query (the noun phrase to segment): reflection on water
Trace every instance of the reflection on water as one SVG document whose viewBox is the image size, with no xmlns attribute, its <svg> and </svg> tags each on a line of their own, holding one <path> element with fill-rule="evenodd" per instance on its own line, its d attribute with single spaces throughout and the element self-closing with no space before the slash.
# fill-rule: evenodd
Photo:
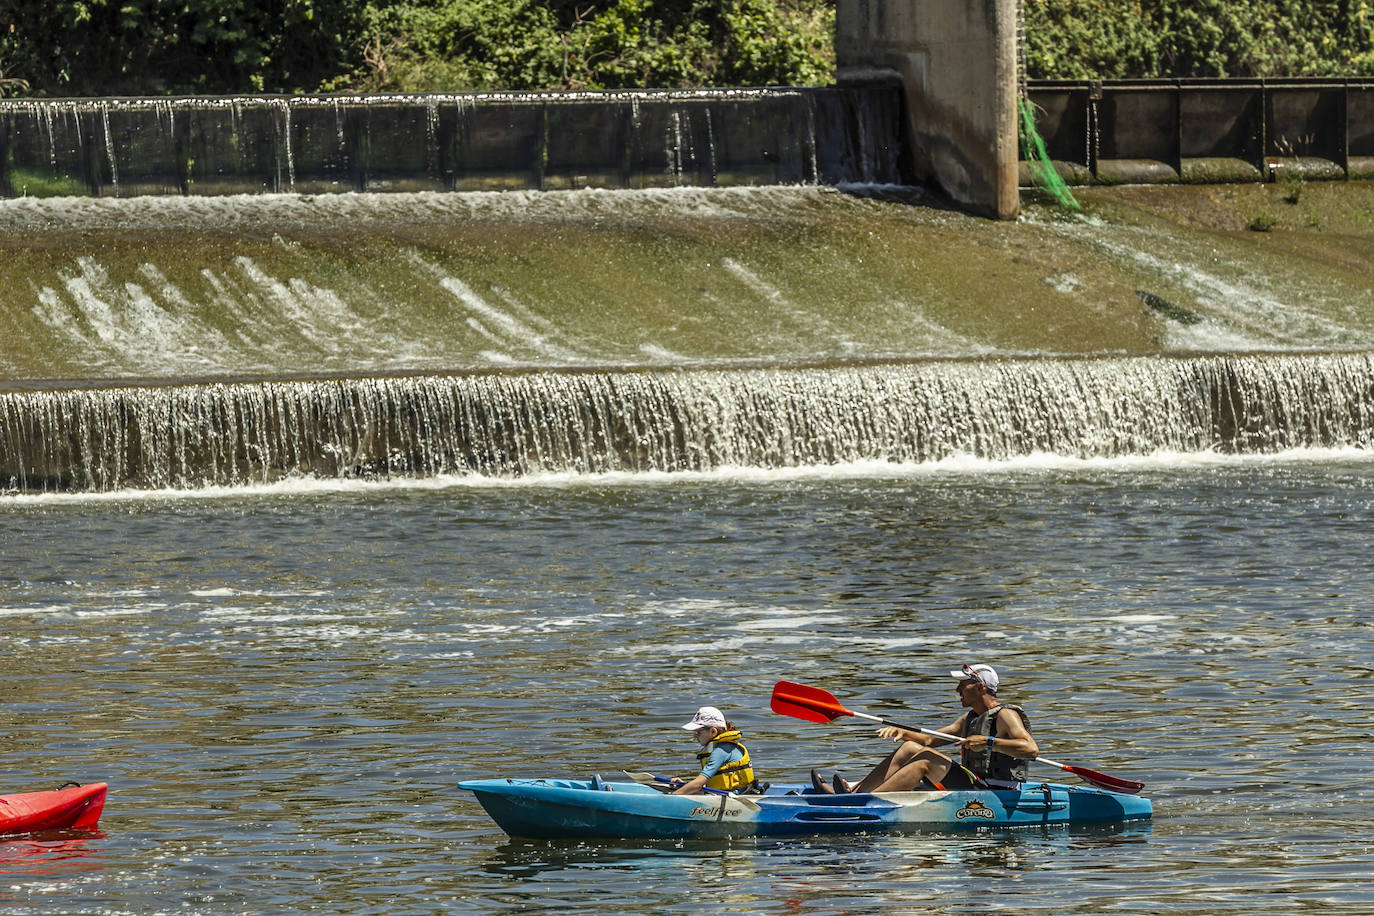
<svg viewBox="0 0 1374 916">
<path fill-rule="evenodd" d="M 1307 459 L 1039 465 L 708 477 L 568 480 L 502 487 L 365 485 L 182 497 L 24 498 L 0 503 L 0 614 L 7 627 L 5 772 L 15 788 L 78 774 L 112 783 L 100 836 L 70 849 L 19 845 L 3 904 L 72 913 L 261 911 L 532 913 L 853 913 L 857 912 L 1190 913 L 1369 909 L 1373 852 L 1350 837 L 1371 807 L 1365 734 L 1374 591 L 1367 574 L 1374 466 L 1356 454 Z M 858 774 L 888 750 L 869 727 L 849 721 L 820 726 L 770 714 L 767 701 L 778 678 L 825 686 L 853 707 L 919 724 L 943 725 L 958 713 L 948 665 L 976 656 L 994 663 L 1051 757 L 1146 782 L 1156 821 L 1120 829 L 673 843 L 522 843 L 509 840 L 455 784 L 464 778 L 690 770 L 694 746 L 677 725 L 702 703 L 718 704 L 743 729 L 762 779 L 795 782 L 812 766 Z"/>
<path fill-rule="evenodd" d="M 88 871 L 94 864 L 87 859 L 100 856 L 104 846 L 99 841 L 106 837 L 101 831 L 67 831 L 46 832 L 23 837 L 6 838 L 0 836 L 0 873 L 11 875 L 53 875 L 68 871 Z"/>
<path fill-rule="evenodd" d="M 955 875 L 995 881 L 1006 876 L 1043 868 L 1045 856 L 1065 855 L 1101 861 L 1103 854 L 1132 855 L 1130 847 L 1148 845 L 1151 829 L 1149 823 L 1107 828 L 1031 830 L 995 833 L 849 836 L 832 838 L 745 839 L 712 842 L 652 841 L 635 842 L 513 841 L 498 846 L 479 864 L 482 870 L 509 885 L 518 881 L 523 906 L 552 911 L 559 896 L 584 881 L 629 882 L 640 888 L 669 888 L 680 897 L 663 894 L 653 905 L 687 912 L 703 903 L 694 888 L 719 891 L 718 902 L 727 899 L 747 911 L 818 913 L 840 908 L 869 907 L 875 897 L 890 901 L 920 897 L 942 882 L 956 883 Z M 713 901 L 703 906 L 713 912 Z"/>
</svg>

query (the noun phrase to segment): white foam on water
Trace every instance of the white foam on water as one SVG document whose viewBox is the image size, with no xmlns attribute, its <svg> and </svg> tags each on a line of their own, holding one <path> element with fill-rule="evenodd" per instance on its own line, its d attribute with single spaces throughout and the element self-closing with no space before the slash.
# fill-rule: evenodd
<svg viewBox="0 0 1374 916">
<path fill-rule="evenodd" d="M 558 344 L 547 334 L 539 331 L 510 312 L 497 307 L 480 295 L 462 280 L 449 274 L 437 265 L 426 260 L 417 252 L 412 250 L 409 254 L 412 260 L 436 279 L 440 286 L 452 295 L 470 314 L 469 319 L 483 322 L 476 327 L 486 338 L 509 349 L 532 349 L 542 357 L 569 362 L 586 361 L 582 355 Z M 495 330 L 484 329 L 486 324 L 492 326 Z"/>
<path fill-rule="evenodd" d="M 246 622 L 272 624 L 295 623 L 317 623 L 321 624 L 349 620 L 349 616 L 340 614 L 324 613 L 266 613 L 254 614 L 250 613 L 242 618 Z"/>
<path fill-rule="evenodd" d="M 783 314 L 794 326 L 819 339 L 833 342 L 843 349 L 852 351 L 861 345 L 819 315 L 809 312 L 793 303 L 779 289 L 756 272 L 734 258 L 727 257 L 721 262 L 726 271 L 740 281 L 753 293 Z"/>
<path fill-rule="evenodd" d="M 116 608 L 111 608 L 100 610 L 76 610 L 73 615 L 80 618 L 104 618 L 128 616 L 139 616 L 166 609 L 169 605 L 162 603 L 153 603 L 140 606 Z"/>
<path fill-rule="evenodd" d="M 921 638 L 865 638 L 863 642 L 884 650 L 897 651 L 911 649 L 929 648 L 933 642 L 937 641 L 939 637 L 930 636 Z M 995 637 L 994 634 L 983 634 L 983 639 L 1000 638 L 1006 638 L 1005 635 Z"/>
<path fill-rule="evenodd" d="M 97 344 L 82 325 L 60 292 L 50 287 L 43 287 L 36 290 L 37 301 L 31 310 L 45 324 L 61 330 L 63 335 L 83 344 L 83 349 L 88 351 Z"/>
<path fill-rule="evenodd" d="M 1297 464 L 1348 463 L 1374 463 L 1374 451 L 1349 447 L 1332 449 L 1294 449 L 1268 454 L 1245 454 L 1157 452 L 1149 455 L 1105 458 L 1080 458 L 1040 453 L 1001 461 L 962 455 L 925 463 L 901 463 L 876 460 L 779 468 L 724 467 L 707 471 L 666 471 L 594 473 L 552 472 L 506 477 L 444 474 L 421 478 L 397 477 L 383 479 L 292 477 L 273 483 L 181 489 L 143 490 L 133 489 L 96 493 L 16 493 L 0 495 L 0 509 L 48 503 L 161 502 L 363 494 L 394 491 L 441 491 L 451 489 L 552 489 L 726 485 L 762 485 L 821 480 L 915 480 L 957 476 L 992 476 L 1070 472 L 1132 473 L 1166 470 Z"/>
<path fill-rule="evenodd" d="M 1108 621 L 1129 624 L 1137 624 L 1160 623 L 1181 619 L 1177 615 L 1157 614 L 1127 614 L 1104 618 Z"/>
<path fill-rule="evenodd" d="M 984 356 L 999 352 L 997 347 L 974 339 L 950 330 L 930 319 L 918 308 L 901 301 L 893 301 L 892 306 L 903 314 L 907 325 L 921 330 L 926 343 L 920 352 L 926 355 L 937 356 Z"/>
<path fill-rule="evenodd" d="M 765 620 L 743 620 L 733 624 L 736 628 L 744 630 L 785 630 L 803 627 L 830 626 L 842 626 L 847 624 L 846 618 L 833 614 L 823 615 L 799 616 L 779 619 Z"/>
<path fill-rule="evenodd" d="M 72 605 L 46 605 L 31 607 L 0 607 L 0 617 L 13 617 L 43 615 L 57 615 L 67 613 L 73 610 Z"/>
<path fill-rule="evenodd" d="M 724 652 L 736 652 L 757 646 L 772 646 L 796 644 L 790 641 L 763 637 L 749 637 L 734 635 L 714 635 L 708 642 L 697 640 L 678 643 L 668 643 L 660 642 L 655 644 L 617 647 L 608 654 L 624 657 L 630 657 L 646 655 L 674 660 L 674 664 L 696 666 L 701 665 L 704 658 L 715 657 Z M 809 638 L 805 640 L 808 645 L 820 645 L 834 640 L 824 634 L 808 634 Z"/>
<path fill-rule="evenodd" d="M 649 343 L 643 343 L 639 345 L 639 351 L 654 362 L 672 364 L 688 364 L 692 362 L 689 358 L 657 344 Z"/>
<path fill-rule="evenodd" d="M 1220 352 L 1251 351 L 1279 348 L 1270 340 L 1257 338 L 1249 333 L 1229 327 L 1208 317 L 1194 326 L 1166 320 L 1164 330 L 1164 346 L 1170 350 L 1192 352 Z"/>
<path fill-rule="evenodd" d="M 1165 345 L 1178 350 L 1230 351 L 1235 350 L 1291 350 L 1295 348 L 1366 348 L 1374 344 L 1374 335 L 1360 322 L 1342 324 L 1327 315 L 1351 313 L 1347 303 L 1331 300 L 1329 291 L 1286 274 L 1279 280 L 1254 271 L 1243 277 L 1227 277 L 1222 262 L 1211 268 L 1216 259 L 1216 251 L 1198 251 L 1187 239 L 1174 235 L 1165 236 L 1153 228 L 1109 224 L 1099 220 L 1066 221 L 1034 221 L 1036 225 L 1102 251 L 1115 260 L 1136 264 L 1155 276 L 1186 289 L 1196 297 L 1203 313 L 1204 323 L 1190 327 L 1167 321 Z M 1326 315 L 1315 310 L 1306 301 L 1324 308 Z M 1168 258 L 1155 252 L 1170 252 Z"/>
<path fill-rule="evenodd" d="M 775 185 L 715 188 L 677 187 L 634 189 L 583 188 L 574 190 L 434 191 L 306 195 L 286 193 L 204 196 L 154 195 L 125 198 L 57 197 L 43 198 L 25 197 L 0 200 L 0 231 L 15 234 L 38 231 L 88 231 L 106 229 L 268 229 L 278 233 L 293 227 L 336 228 L 340 222 L 415 220 L 416 216 L 449 220 L 496 220 L 506 222 L 552 222 L 643 213 L 718 221 L 792 216 L 798 206 L 824 200 L 829 206 L 861 206 L 862 202 L 831 187 Z"/>
<path fill-rule="evenodd" d="M 740 608 L 737 604 L 716 599 L 690 599 L 684 598 L 647 602 L 644 606 L 645 611 L 652 614 L 673 617 L 689 617 L 693 616 L 714 617 Z"/>
<path fill-rule="evenodd" d="M 333 594 L 326 590 L 297 590 L 279 591 L 257 590 L 241 590 L 227 587 L 194 591 L 188 593 L 194 597 L 213 597 L 258 598 L 274 600 L 282 599 L 323 598 Z"/>
<path fill-rule="evenodd" d="M 495 366 L 502 366 L 511 367 L 519 365 L 520 362 L 507 353 L 488 350 L 482 350 L 477 354 L 480 358 Z"/>
<path fill-rule="evenodd" d="M 325 352 L 331 353 L 335 350 L 337 334 L 360 331 L 363 324 L 351 311 L 336 292 L 320 287 L 315 287 L 298 278 L 279 279 L 262 268 L 252 259 L 246 256 L 239 256 L 233 261 L 247 281 L 260 293 L 261 299 L 275 306 L 273 311 L 286 319 L 295 332 Z"/>
<path fill-rule="evenodd" d="M 78 263 L 79 274 L 62 273 L 63 284 L 75 305 L 75 312 L 78 321 L 84 321 L 102 344 L 113 345 L 123 342 L 125 338 L 117 324 L 112 306 L 102 295 L 108 288 L 108 277 L 103 268 L 89 258 L 79 258 Z"/>
<path fill-rule="evenodd" d="M 376 640 L 378 632 L 377 628 L 352 625 L 335 625 L 291 627 L 275 625 L 266 627 L 263 632 L 271 636 L 275 644 L 297 645 L 307 643 L 349 644 L 363 642 L 371 643 Z M 387 642 L 399 642 L 407 639 L 406 633 L 386 631 Z M 432 640 L 432 635 L 423 636 L 419 633 L 410 635 L 412 639 L 428 638 Z"/>
<path fill-rule="evenodd" d="M 226 606 L 222 605 L 211 608 L 199 609 L 197 612 L 201 618 L 213 621 L 233 623 L 244 622 L 249 622 L 254 619 L 254 610 L 241 605 Z"/>
</svg>

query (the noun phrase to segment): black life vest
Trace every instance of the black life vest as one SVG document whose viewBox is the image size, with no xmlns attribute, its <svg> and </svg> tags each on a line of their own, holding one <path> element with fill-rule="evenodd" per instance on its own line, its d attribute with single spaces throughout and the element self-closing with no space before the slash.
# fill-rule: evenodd
<svg viewBox="0 0 1374 916">
<path fill-rule="evenodd" d="M 995 779 L 1022 782 L 1027 778 L 1029 761 L 1003 754 L 990 747 L 975 752 L 965 749 L 962 753 L 962 762 L 970 771 L 984 779 Z M 961 736 L 981 735 L 995 738 L 1000 737 L 995 729 L 998 715 L 1002 709 L 1014 710 L 1029 730 L 1029 719 L 1021 707 L 1009 704 L 995 706 L 980 715 L 973 715 L 971 710 L 966 717 Z"/>
</svg>

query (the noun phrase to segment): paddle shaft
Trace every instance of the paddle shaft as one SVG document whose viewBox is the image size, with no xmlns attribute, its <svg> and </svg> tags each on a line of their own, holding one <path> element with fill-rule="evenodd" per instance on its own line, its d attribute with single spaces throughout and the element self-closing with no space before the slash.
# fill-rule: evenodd
<svg viewBox="0 0 1374 916">
<path fill-rule="evenodd" d="M 675 781 L 675 778 L 641 772 L 622 771 L 633 781 L 643 785 L 653 785 L 658 784 L 668 786 L 681 784 L 680 780 Z M 743 803 L 746 808 L 757 809 L 758 804 L 749 799 L 729 791 L 704 786 L 698 790 L 701 794 L 707 794 L 721 796 L 731 800 Z"/>
<path fill-rule="evenodd" d="M 857 718 L 865 718 L 869 720 L 902 729 L 908 732 L 917 732 L 935 737 L 942 737 L 949 742 L 960 744 L 967 742 L 967 737 L 961 737 L 944 732 L 939 732 L 932 728 L 922 728 L 918 725 L 902 725 L 898 722 L 890 722 L 884 718 L 879 718 L 875 715 L 865 715 L 861 713 L 851 713 Z M 1047 757 L 1036 756 L 1030 758 L 1038 764 L 1046 764 L 1073 773 L 1084 768 L 1062 764 Z"/>
<path fill-rule="evenodd" d="M 1108 779 L 1117 791 L 1131 791 L 1130 787 L 1134 783 L 1088 770 L 1085 768 L 1061 763 L 1039 755 L 1028 759 L 1054 767 L 1081 776 L 1091 782 L 1106 782 Z M 967 742 L 966 738 L 923 727 L 905 725 L 862 713 L 850 711 L 850 715 L 909 731 L 918 732 L 943 739 L 952 743 L 961 744 Z"/>
</svg>

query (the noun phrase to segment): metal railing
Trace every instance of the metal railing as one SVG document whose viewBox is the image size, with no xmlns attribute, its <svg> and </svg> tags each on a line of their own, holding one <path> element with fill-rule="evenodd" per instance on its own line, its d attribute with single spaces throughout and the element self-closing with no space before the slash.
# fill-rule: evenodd
<svg viewBox="0 0 1374 916">
<path fill-rule="evenodd" d="M 1374 179 L 1374 78 L 1268 78 L 1264 79 L 1179 79 L 1173 80 L 1029 81 L 1028 95 L 1035 108 L 1038 128 L 1060 173 L 1070 183 L 1271 181 L 1289 173 L 1317 179 Z"/>
</svg>

